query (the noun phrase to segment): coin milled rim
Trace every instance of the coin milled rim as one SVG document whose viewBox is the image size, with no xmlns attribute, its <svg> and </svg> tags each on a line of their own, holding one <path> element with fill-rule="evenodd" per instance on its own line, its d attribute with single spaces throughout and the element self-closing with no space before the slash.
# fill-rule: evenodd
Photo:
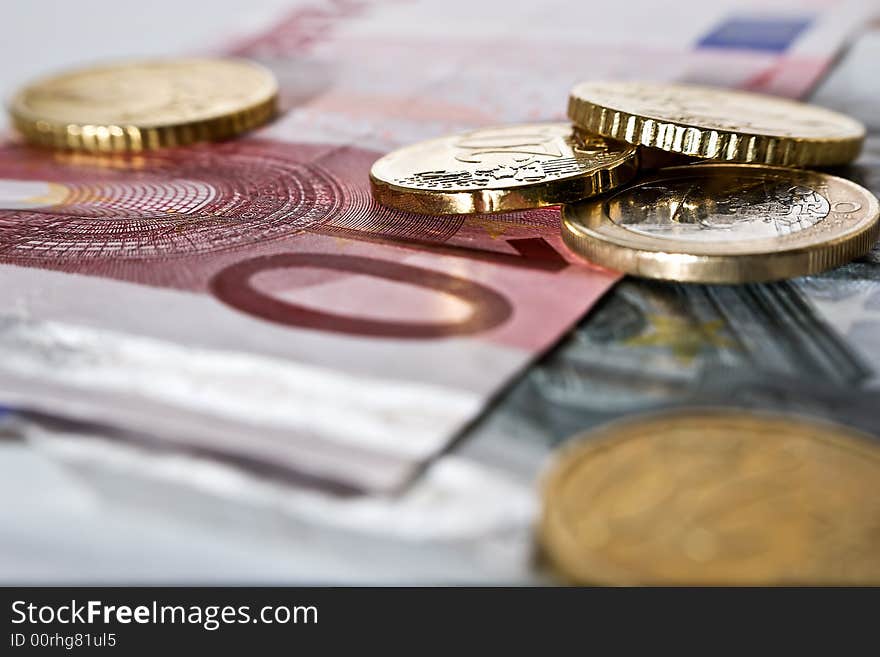
<svg viewBox="0 0 880 657">
<path fill-rule="evenodd" d="M 861 128 L 861 132 L 848 138 L 824 138 L 778 136 L 717 128 L 678 121 L 658 116 L 647 116 L 634 113 L 620 107 L 611 107 L 590 99 L 591 91 L 604 86 L 611 87 L 633 83 L 587 82 L 575 86 L 569 95 L 568 116 L 577 125 L 588 131 L 629 143 L 712 160 L 799 167 L 842 165 L 853 161 L 860 153 L 866 133 L 864 125 L 852 118 L 825 108 L 816 108 Z M 668 84 L 668 89 L 683 88 L 713 93 L 774 100 L 782 104 L 790 104 L 794 110 L 806 104 L 794 100 L 719 88 L 680 84 Z"/>
<path fill-rule="evenodd" d="M 69 70 L 39 79 L 18 91 L 7 108 L 14 126 L 31 144 L 58 149 L 104 153 L 136 152 L 161 148 L 187 145 L 198 142 L 219 140 L 235 136 L 265 124 L 277 115 L 279 90 L 274 74 L 264 66 L 247 59 L 226 57 L 212 58 L 155 59 L 126 61 L 89 68 Z M 213 113 L 207 112 L 204 117 L 178 123 L 132 124 L 61 122 L 46 118 L 30 110 L 26 104 L 27 95 L 32 88 L 71 76 L 93 71 L 109 71 L 147 65 L 188 62 L 201 63 L 207 62 L 220 63 L 227 62 L 247 67 L 265 78 L 266 96 L 233 112 Z"/>
<path fill-rule="evenodd" d="M 523 210 L 554 206 L 585 199 L 621 186 L 634 178 L 639 170 L 638 150 L 635 146 L 620 144 L 625 147 L 617 158 L 583 173 L 560 179 L 504 188 L 436 191 L 394 184 L 376 175 L 376 170 L 389 158 L 409 148 L 424 148 L 432 144 L 441 144 L 449 140 L 449 135 L 403 147 L 384 156 L 374 163 L 370 172 L 370 183 L 373 196 L 381 204 L 396 209 L 421 214 L 479 214 Z M 526 123 L 519 125 L 487 126 L 479 130 L 490 130 L 514 127 L 546 126 L 563 125 L 558 123 Z"/>
<path fill-rule="evenodd" d="M 650 236 L 621 227 L 607 217 L 606 204 L 614 195 L 564 206 L 562 214 L 562 232 L 564 241 L 572 250 L 593 263 L 637 276 L 682 282 L 715 283 L 764 282 L 818 273 L 846 263 L 868 252 L 880 236 L 880 205 L 873 194 L 854 182 L 828 174 L 753 164 L 701 163 L 662 169 L 614 193 L 623 194 L 633 187 L 671 178 L 690 176 L 701 171 L 714 169 L 734 172 L 756 170 L 772 172 L 788 179 L 821 175 L 853 189 L 861 200 L 867 200 L 866 216 L 851 228 L 829 239 L 810 244 L 786 248 L 784 242 L 768 248 L 756 248 L 753 252 L 723 253 L 724 243 L 719 241 L 705 244 Z M 818 232 L 827 228 L 820 223 L 797 234 L 801 240 L 811 231 Z M 770 238 L 753 242 L 773 244 Z"/>
<path fill-rule="evenodd" d="M 562 505 L 550 503 L 562 496 L 561 492 L 572 472 L 576 471 L 582 462 L 617 446 L 623 441 L 640 440 L 664 427 L 685 421 L 700 426 L 723 422 L 742 423 L 745 415 L 753 422 L 765 422 L 768 426 L 795 425 L 811 431 L 809 440 L 820 441 L 832 447 L 858 453 L 872 460 L 880 460 L 880 452 L 875 438 L 855 428 L 820 418 L 759 409 L 707 406 L 650 412 L 608 422 L 574 436 L 557 451 L 542 473 L 539 484 L 542 502 L 538 531 L 542 551 L 553 568 L 577 584 L 588 585 L 636 585 L 667 584 L 669 582 L 653 581 L 648 573 L 637 573 L 603 559 L 600 553 L 584 549 L 564 518 Z"/>
</svg>

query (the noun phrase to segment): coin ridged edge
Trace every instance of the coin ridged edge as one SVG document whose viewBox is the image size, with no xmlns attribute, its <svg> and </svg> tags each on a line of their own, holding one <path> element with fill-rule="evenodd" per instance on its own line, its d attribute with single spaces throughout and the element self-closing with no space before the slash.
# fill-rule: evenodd
<svg viewBox="0 0 880 657">
<path fill-rule="evenodd" d="M 771 136 L 704 128 L 650 118 L 598 105 L 572 94 L 569 98 L 568 116 L 578 126 L 587 131 L 628 143 L 706 159 L 731 162 L 756 163 L 793 167 L 830 166 L 845 164 L 854 160 L 860 152 L 864 141 L 864 135 L 847 139 L 813 140 Z"/>
<path fill-rule="evenodd" d="M 278 109 L 278 89 L 273 75 L 267 69 L 252 62 L 246 63 L 271 78 L 274 89 L 265 99 L 232 112 L 185 122 L 151 126 L 139 126 L 127 124 L 103 124 L 61 123 L 40 118 L 27 111 L 20 110 L 21 99 L 28 89 L 20 92 L 9 105 L 9 112 L 14 126 L 29 143 L 54 149 L 80 151 L 95 153 L 124 153 L 187 145 L 199 142 L 220 140 L 236 136 L 265 124 L 276 116 Z"/>
<path fill-rule="evenodd" d="M 50 148 L 98 153 L 125 152 L 136 152 L 229 138 L 265 124 L 277 113 L 277 93 L 270 98 L 256 105 L 227 115 L 175 125 L 148 127 L 140 127 L 129 125 L 98 125 L 60 124 L 25 118 L 12 110 L 13 124 L 27 141 L 33 144 Z"/>
</svg>

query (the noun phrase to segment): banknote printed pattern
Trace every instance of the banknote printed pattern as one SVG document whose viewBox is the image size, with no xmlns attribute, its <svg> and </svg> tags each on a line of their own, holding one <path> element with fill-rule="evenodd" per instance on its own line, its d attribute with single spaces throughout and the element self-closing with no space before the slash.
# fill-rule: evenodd
<svg viewBox="0 0 880 657">
<path fill-rule="evenodd" d="M 253 244 L 295 234 L 336 212 L 347 194 L 336 177 L 304 160 L 296 148 L 255 142 L 106 160 L 92 156 L 52 155 L 14 144 L 0 148 L 0 185 L 7 203 L 31 208 L 0 211 L 0 253 L 6 262 L 52 267 L 92 260 L 186 257 Z M 44 194 L 33 195 L 33 187 L 20 180 L 23 169 L 46 187 Z"/>
</svg>

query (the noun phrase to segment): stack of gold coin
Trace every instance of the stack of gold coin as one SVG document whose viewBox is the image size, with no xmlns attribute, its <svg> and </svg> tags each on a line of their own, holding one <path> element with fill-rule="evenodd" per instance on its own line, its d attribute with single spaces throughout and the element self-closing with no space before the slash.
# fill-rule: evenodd
<svg viewBox="0 0 880 657">
<path fill-rule="evenodd" d="M 737 410 L 703 409 L 640 417 L 604 426 L 576 439 L 562 449 L 546 476 L 539 541 L 552 568 L 567 581 L 578 584 L 649 585 L 801 585 L 880 584 L 880 505 L 873 491 L 880 472 L 880 450 L 875 441 L 848 428 L 807 419 Z"/>
<path fill-rule="evenodd" d="M 278 86 L 272 72 L 246 60 L 201 58 L 131 62 L 66 72 L 35 82 L 22 89 L 12 100 L 9 109 L 14 125 L 29 142 L 53 148 L 101 153 L 126 153 L 229 138 L 266 123 L 276 113 Z"/>
<path fill-rule="evenodd" d="M 371 171 L 372 190 L 377 201 L 402 210 L 423 213 L 484 213 L 562 205 L 562 235 L 571 250 L 592 262 L 638 276 L 689 282 L 736 283 L 774 280 L 820 272 L 867 253 L 880 234 L 878 200 L 869 191 L 847 180 L 807 168 L 842 165 L 857 157 L 866 133 L 863 124 L 838 113 L 794 101 L 748 93 L 686 85 L 607 82 L 578 84 L 572 89 L 567 110 L 572 124 L 533 124 L 487 128 L 405 147 L 378 160 Z"/>
</svg>

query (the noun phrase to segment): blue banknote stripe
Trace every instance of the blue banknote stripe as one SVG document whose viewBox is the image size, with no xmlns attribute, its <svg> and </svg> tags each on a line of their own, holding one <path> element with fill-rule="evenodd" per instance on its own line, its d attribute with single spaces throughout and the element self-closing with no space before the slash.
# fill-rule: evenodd
<svg viewBox="0 0 880 657">
<path fill-rule="evenodd" d="M 811 15 L 760 17 L 731 17 L 724 20 L 698 41 L 697 48 L 742 49 L 769 52 L 784 52 L 810 25 L 815 17 Z"/>
</svg>

